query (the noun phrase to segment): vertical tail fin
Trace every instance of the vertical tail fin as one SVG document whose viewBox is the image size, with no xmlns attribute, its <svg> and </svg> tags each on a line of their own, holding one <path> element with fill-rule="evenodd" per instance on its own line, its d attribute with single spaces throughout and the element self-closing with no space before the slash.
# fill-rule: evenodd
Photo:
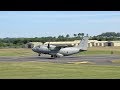
<svg viewBox="0 0 120 90">
<path fill-rule="evenodd" d="M 83 38 L 80 43 L 77 47 L 78 48 L 81 50 L 87 50 L 88 44 L 88 36 L 87 36 L 83 37 Z"/>
</svg>

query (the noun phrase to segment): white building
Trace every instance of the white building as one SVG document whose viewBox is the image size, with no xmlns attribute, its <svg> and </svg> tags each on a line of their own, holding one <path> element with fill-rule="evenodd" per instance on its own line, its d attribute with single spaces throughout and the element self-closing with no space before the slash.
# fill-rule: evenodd
<svg viewBox="0 0 120 90">
<path fill-rule="evenodd" d="M 92 40 L 88 40 L 88 47 L 99 47 L 112 46 L 120 46 L 120 41 L 102 41 Z M 54 45 L 65 45 L 72 46 L 76 46 L 80 44 L 80 40 L 75 40 L 73 41 L 66 41 L 52 42 L 45 42 L 44 44 L 47 45 L 48 43 Z M 39 42 L 30 42 L 26 44 L 27 49 L 28 48 L 31 48 L 35 46 L 42 45 L 43 45 L 43 43 Z"/>
</svg>

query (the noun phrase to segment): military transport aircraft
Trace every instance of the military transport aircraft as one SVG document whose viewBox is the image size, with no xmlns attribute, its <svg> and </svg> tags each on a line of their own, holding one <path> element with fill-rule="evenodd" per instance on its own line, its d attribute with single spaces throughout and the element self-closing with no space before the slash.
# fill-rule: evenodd
<svg viewBox="0 0 120 90">
<path fill-rule="evenodd" d="M 88 36 L 87 36 L 83 37 L 83 38 L 78 46 L 70 47 L 64 46 L 50 45 L 51 44 L 46 45 L 36 46 L 32 48 L 33 51 L 37 53 L 38 53 L 39 57 L 41 53 L 42 54 L 47 54 L 51 55 L 51 57 L 55 58 L 59 57 L 72 55 L 83 51 L 87 51 L 88 43 Z"/>
</svg>

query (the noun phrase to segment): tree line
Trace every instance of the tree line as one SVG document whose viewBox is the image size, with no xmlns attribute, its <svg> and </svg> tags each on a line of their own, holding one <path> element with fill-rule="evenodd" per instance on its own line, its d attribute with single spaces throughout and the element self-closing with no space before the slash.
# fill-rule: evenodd
<svg viewBox="0 0 120 90">
<path fill-rule="evenodd" d="M 45 37 L 41 37 L 27 38 L 7 38 L 9 37 L 5 38 L 0 38 L 0 46 L 1 48 L 4 47 L 19 48 L 24 48 L 26 43 L 33 42 L 42 42 L 43 43 L 47 42 L 51 41 L 49 42 L 56 41 L 69 41 L 78 40 L 82 39 L 85 35 L 84 33 L 80 33 L 76 34 L 73 34 L 73 36 L 70 36 L 68 33 L 66 36 L 62 35 L 60 35 L 57 37 L 51 37 L 53 36 Z M 94 36 L 90 36 L 88 35 L 90 40 L 106 41 L 120 40 L 120 33 L 110 32 L 105 32 L 107 33 L 103 33 L 99 35 Z"/>
</svg>

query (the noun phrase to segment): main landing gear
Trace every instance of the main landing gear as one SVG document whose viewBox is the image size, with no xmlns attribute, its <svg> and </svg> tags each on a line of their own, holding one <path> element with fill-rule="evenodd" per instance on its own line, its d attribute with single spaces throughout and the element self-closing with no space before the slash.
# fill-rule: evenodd
<svg viewBox="0 0 120 90">
<path fill-rule="evenodd" d="M 51 55 L 52 58 L 57 58 L 57 56 L 55 55 Z"/>
<path fill-rule="evenodd" d="M 41 56 L 40 52 L 38 55 L 39 56 Z"/>
</svg>

